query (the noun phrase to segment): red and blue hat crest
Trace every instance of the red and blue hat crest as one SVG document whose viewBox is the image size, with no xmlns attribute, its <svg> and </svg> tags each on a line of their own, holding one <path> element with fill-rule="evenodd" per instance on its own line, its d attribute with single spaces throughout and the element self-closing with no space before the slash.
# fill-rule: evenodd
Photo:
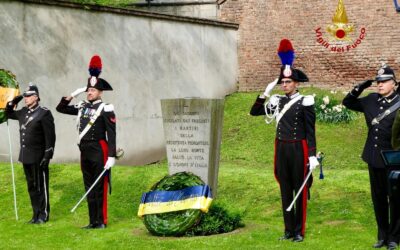
<svg viewBox="0 0 400 250">
<path fill-rule="evenodd" d="M 308 81 L 308 77 L 303 72 L 299 70 L 294 68 L 293 65 L 295 57 L 295 54 L 294 49 L 290 40 L 286 39 L 282 39 L 280 42 L 278 50 L 278 55 L 280 59 L 282 64 L 281 71 L 278 84 L 282 78 L 290 78 L 298 82 L 306 82 Z"/>
</svg>

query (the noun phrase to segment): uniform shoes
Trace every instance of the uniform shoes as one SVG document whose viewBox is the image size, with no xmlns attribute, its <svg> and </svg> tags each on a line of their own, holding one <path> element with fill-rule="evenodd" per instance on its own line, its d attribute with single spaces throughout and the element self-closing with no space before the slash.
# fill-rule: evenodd
<svg viewBox="0 0 400 250">
<path fill-rule="evenodd" d="M 389 250 L 394 250 L 398 249 L 398 244 L 395 242 L 389 242 L 387 248 Z"/>
<path fill-rule="evenodd" d="M 80 228 L 82 229 L 93 229 L 97 227 L 97 224 L 89 224 L 86 226 Z"/>
<path fill-rule="evenodd" d="M 35 223 L 35 219 L 33 218 L 27 222 L 25 223 L 30 224 L 34 224 Z"/>
<path fill-rule="evenodd" d="M 106 224 L 97 224 L 95 228 L 98 229 L 105 229 L 106 228 Z"/>
<path fill-rule="evenodd" d="M 287 240 L 293 238 L 293 234 L 289 233 L 290 232 L 285 232 L 284 235 L 279 238 L 279 240 Z"/>
<path fill-rule="evenodd" d="M 292 241 L 295 242 L 302 242 L 304 240 L 303 236 L 302 236 L 298 234 L 294 236 Z"/>
<path fill-rule="evenodd" d="M 381 248 L 385 246 L 386 245 L 386 241 L 384 240 L 378 240 L 373 246 L 373 248 Z"/>
<path fill-rule="evenodd" d="M 38 219 L 33 223 L 36 224 L 45 224 L 46 223 L 45 220 L 39 219 Z"/>
</svg>

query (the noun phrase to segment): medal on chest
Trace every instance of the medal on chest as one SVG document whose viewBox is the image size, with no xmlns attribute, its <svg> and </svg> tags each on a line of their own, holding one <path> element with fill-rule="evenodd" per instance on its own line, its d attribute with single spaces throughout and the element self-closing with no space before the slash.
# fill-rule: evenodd
<svg viewBox="0 0 400 250">
<path fill-rule="evenodd" d="M 91 108 L 87 107 L 85 108 L 83 109 L 85 110 L 83 110 L 81 118 L 85 119 L 89 118 L 89 119 L 96 113 L 96 109 Z"/>
</svg>

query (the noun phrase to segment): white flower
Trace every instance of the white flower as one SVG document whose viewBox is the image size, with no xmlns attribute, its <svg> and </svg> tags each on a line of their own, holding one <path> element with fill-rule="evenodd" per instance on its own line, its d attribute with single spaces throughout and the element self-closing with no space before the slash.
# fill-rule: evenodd
<svg viewBox="0 0 400 250">
<path fill-rule="evenodd" d="M 323 96 L 323 101 L 325 105 L 328 105 L 330 100 L 329 101 L 329 96 L 325 96 L 324 98 Z"/>
<path fill-rule="evenodd" d="M 311 95 L 314 97 L 317 95 L 314 93 Z"/>
<path fill-rule="evenodd" d="M 325 109 L 326 107 L 326 105 L 325 104 L 321 104 L 320 107 L 321 109 Z"/>
<path fill-rule="evenodd" d="M 336 94 L 338 92 L 335 90 L 331 90 L 330 93 L 332 94 Z"/>
<path fill-rule="evenodd" d="M 341 105 L 337 105 L 332 108 L 332 109 L 338 113 L 342 112 L 342 108 Z"/>
</svg>

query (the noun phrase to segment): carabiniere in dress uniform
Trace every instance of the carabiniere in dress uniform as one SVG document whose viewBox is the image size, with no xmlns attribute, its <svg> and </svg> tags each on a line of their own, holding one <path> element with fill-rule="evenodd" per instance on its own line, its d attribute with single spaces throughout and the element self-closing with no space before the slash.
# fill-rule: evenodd
<svg viewBox="0 0 400 250">
<path fill-rule="evenodd" d="M 289 40 L 285 39 L 281 41 L 278 53 L 281 59 L 283 65 L 278 79 L 268 85 L 264 93 L 257 98 L 251 109 L 250 114 L 254 116 L 265 115 L 267 124 L 276 119 L 275 157 L 274 155 L 274 173 L 280 187 L 284 221 L 285 227 L 284 233 L 280 240 L 287 240 L 292 239 L 293 242 L 302 242 L 305 236 L 305 229 L 307 205 L 307 200 L 312 181 L 312 177 L 307 181 L 308 172 L 314 170 L 319 164 L 316 155 L 315 121 L 314 100 L 313 96 L 303 96 L 297 90 L 299 82 L 308 82 L 308 77 L 300 70 L 292 67 L 294 56 L 293 48 Z M 269 95 L 276 84 L 281 84 L 283 90 L 286 95 Z M 301 191 L 300 189 L 303 183 L 308 183 Z M 296 201 L 293 194 L 299 194 Z M 295 209 L 292 209 L 292 203 L 295 203 Z"/>
<path fill-rule="evenodd" d="M 102 91 L 110 91 L 113 89 L 106 80 L 98 77 L 101 71 L 101 58 L 96 55 L 92 57 L 89 67 L 89 71 L 91 76 L 88 80 L 87 86 L 76 90 L 67 97 L 63 97 L 57 107 L 57 111 L 66 114 L 73 115 L 77 115 L 78 129 L 79 132 L 78 143 L 81 154 L 81 168 L 86 192 L 105 169 L 107 169 L 106 173 L 94 187 L 87 197 L 89 213 L 89 224 L 82 228 L 87 229 L 97 228 L 100 229 L 106 227 L 108 222 L 107 209 L 107 192 L 110 179 L 110 175 L 111 167 L 115 165 L 116 147 L 116 119 L 113 105 L 104 103 L 101 98 Z M 82 101 L 75 105 L 68 105 L 74 96 L 75 97 L 83 92 L 87 92 L 87 100 Z"/>
</svg>

